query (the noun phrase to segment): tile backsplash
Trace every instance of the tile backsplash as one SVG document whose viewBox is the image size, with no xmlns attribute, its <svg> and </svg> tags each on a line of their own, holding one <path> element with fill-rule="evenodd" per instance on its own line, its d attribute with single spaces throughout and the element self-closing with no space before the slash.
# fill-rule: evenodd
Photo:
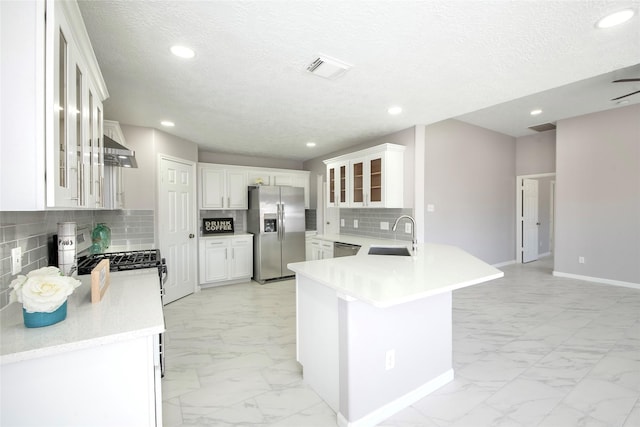
<svg viewBox="0 0 640 427">
<path fill-rule="evenodd" d="M 104 222 L 112 229 L 112 240 L 110 250 L 116 250 L 150 248 L 154 247 L 154 218 L 152 210 L 142 211 L 96 211 L 72 210 L 67 211 L 5 212 L 0 212 L 0 309 L 8 304 L 10 290 L 9 285 L 15 276 L 11 275 L 11 249 L 21 246 L 23 252 L 22 269 L 21 274 L 25 274 L 35 269 L 49 265 L 49 256 L 50 248 L 56 248 L 53 237 L 57 232 L 59 222 L 76 222 L 78 228 L 88 227 L 92 230 L 97 223 Z"/>
<path fill-rule="evenodd" d="M 113 211 L 96 211 L 94 217 L 95 224 L 104 223 L 108 225 L 111 230 L 111 244 L 109 251 L 149 249 L 155 247 L 154 220 L 154 210 L 115 210 Z"/>
<path fill-rule="evenodd" d="M 314 209 L 306 209 L 305 212 L 305 230 L 310 231 L 315 231 L 317 228 L 317 211 Z"/>
<path fill-rule="evenodd" d="M 377 238 L 404 240 L 411 241 L 411 233 L 405 233 L 405 220 L 401 221 L 396 232 L 392 231 L 391 229 L 396 219 L 402 215 L 413 215 L 413 209 L 373 209 L 369 208 L 361 209 L 352 209 L 340 208 L 340 234 L 356 235 Z M 388 230 L 381 230 L 381 223 L 388 223 Z M 357 229 L 355 226 L 354 221 L 357 221 Z M 344 227 L 342 224 L 344 220 Z"/>
</svg>

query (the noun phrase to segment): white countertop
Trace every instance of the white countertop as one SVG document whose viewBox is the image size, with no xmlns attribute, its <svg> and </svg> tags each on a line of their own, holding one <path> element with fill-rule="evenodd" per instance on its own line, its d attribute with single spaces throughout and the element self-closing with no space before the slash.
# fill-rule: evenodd
<svg viewBox="0 0 640 427">
<path fill-rule="evenodd" d="M 431 244 L 420 245 L 416 256 L 368 255 L 369 245 L 407 246 L 410 250 L 411 243 L 404 241 L 375 239 L 344 235 L 321 235 L 317 237 L 327 240 L 362 245 L 360 251 L 354 256 L 302 262 L 288 264 L 288 268 L 335 290 L 346 299 L 352 298 L 366 302 L 377 307 L 389 307 L 492 280 L 504 276 L 503 272 L 454 246 Z"/>
<path fill-rule="evenodd" d="M 244 237 L 245 236 L 253 236 L 253 234 L 251 233 L 244 232 L 241 232 L 237 233 L 222 233 L 218 234 L 200 235 L 200 239 L 222 238 Z"/>
<path fill-rule="evenodd" d="M 89 275 L 77 276 L 82 283 L 68 299 L 67 316 L 65 320 L 54 325 L 38 328 L 28 328 L 24 326 L 21 303 L 13 303 L 0 311 L 0 363 L 5 364 L 77 350 L 162 333 L 165 329 L 162 305 L 160 297 L 158 272 L 155 268 L 125 272 L 111 272 L 111 281 L 100 303 L 92 304 L 90 300 L 91 288 Z"/>
</svg>

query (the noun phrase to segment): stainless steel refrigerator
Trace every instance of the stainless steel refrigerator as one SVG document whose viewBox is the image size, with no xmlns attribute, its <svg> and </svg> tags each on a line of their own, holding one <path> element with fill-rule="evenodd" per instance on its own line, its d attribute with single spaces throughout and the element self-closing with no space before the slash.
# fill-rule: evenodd
<svg viewBox="0 0 640 427">
<path fill-rule="evenodd" d="M 254 234 L 254 260 L 253 279 L 261 283 L 293 276 L 295 273 L 287 268 L 287 263 L 305 261 L 305 222 L 304 189 L 298 187 L 276 186 L 256 186 L 249 188 L 249 207 L 247 219 L 247 231 Z"/>
</svg>

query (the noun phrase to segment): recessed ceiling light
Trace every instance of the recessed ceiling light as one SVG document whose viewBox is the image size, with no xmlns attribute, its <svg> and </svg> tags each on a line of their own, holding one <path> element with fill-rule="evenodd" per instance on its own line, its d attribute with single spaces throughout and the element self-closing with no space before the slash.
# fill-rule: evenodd
<svg viewBox="0 0 640 427">
<path fill-rule="evenodd" d="M 596 27 L 601 28 L 609 28 L 623 23 L 629 20 L 635 13 L 633 9 L 626 9 L 608 15 L 599 20 L 596 24 Z"/>
<path fill-rule="evenodd" d="M 195 52 L 192 49 L 185 46 L 176 45 L 171 47 L 171 52 L 176 56 L 187 59 L 193 58 L 195 56 Z"/>
<path fill-rule="evenodd" d="M 316 145 L 316 143 L 311 141 L 309 142 L 307 142 L 306 145 L 308 147 L 315 147 Z"/>
<path fill-rule="evenodd" d="M 388 108 L 388 113 L 391 115 L 397 115 L 401 113 L 402 112 L 402 108 L 398 106 L 393 106 Z"/>
<path fill-rule="evenodd" d="M 175 123 L 170 121 L 161 121 L 161 125 L 163 126 L 170 127 L 174 127 L 175 125 Z"/>
<path fill-rule="evenodd" d="M 530 115 L 534 116 L 538 115 L 542 113 L 542 110 L 540 109 L 535 109 L 530 112 Z"/>
</svg>

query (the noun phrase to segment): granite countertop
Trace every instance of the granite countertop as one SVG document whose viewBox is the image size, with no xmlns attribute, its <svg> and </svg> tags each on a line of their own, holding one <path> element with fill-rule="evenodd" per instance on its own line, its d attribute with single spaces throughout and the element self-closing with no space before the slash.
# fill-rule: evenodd
<svg viewBox="0 0 640 427">
<path fill-rule="evenodd" d="M 82 283 L 68 299 L 67 316 L 65 320 L 56 324 L 40 328 L 26 328 L 23 322 L 22 305 L 18 303 L 11 304 L 0 311 L 0 364 L 11 363 L 73 351 L 162 333 L 165 329 L 162 304 L 160 296 L 158 273 L 156 269 L 145 269 L 132 271 L 111 273 L 111 281 L 101 301 L 95 304 L 91 303 L 90 275 L 78 276 Z"/>
<path fill-rule="evenodd" d="M 368 255 L 368 250 L 371 245 L 407 246 L 410 250 L 411 242 L 404 241 L 363 238 L 356 236 L 339 235 L 331 236 L 317 236 L 326 240 L 362 245 L 360 251 L 354 256 L 302 262 L 288 264 L 288 268 L 299 274 L 336 290 L 339 296 L 345 299 L 357 299 L 381 308 L 393 306 L 477 284 L 505 276 L 503 272 L 456 247 L 447 245 L 429 244 L 420 245 L 415 256 Z"/>
</svg>

